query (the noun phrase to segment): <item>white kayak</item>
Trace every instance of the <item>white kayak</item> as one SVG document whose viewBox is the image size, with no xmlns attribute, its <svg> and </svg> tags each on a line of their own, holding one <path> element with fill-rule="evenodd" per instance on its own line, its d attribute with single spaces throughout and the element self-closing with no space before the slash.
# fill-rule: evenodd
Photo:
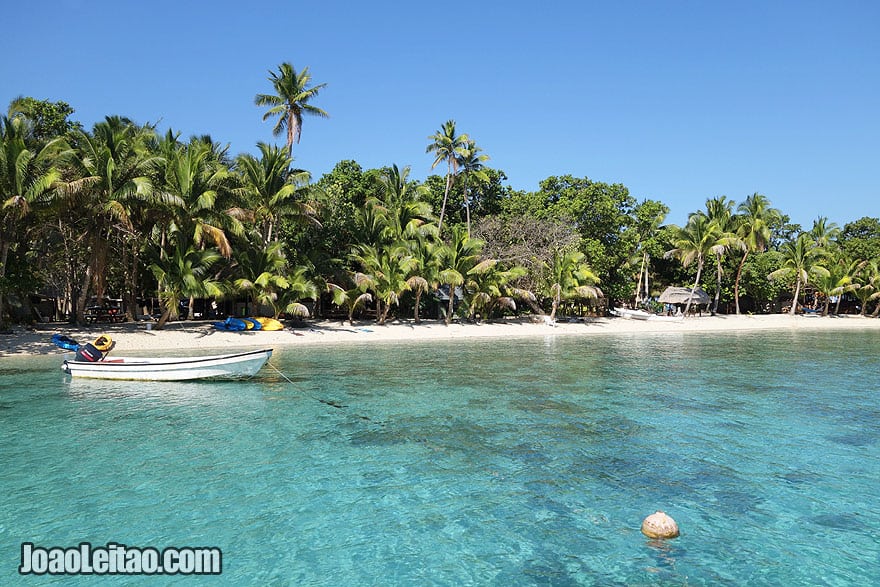
<svg viewBox="0 0 880 587">
<path fill-rule="evenodd" d="M 214 378 L 246 378 L 255 375 L 272 355 L 273 349 L 261 349 L 231 354 L 209 356 L 145 358 L 139 357 L 116 357 L 94 362 L 70 360 L 64 360 L 62 370 L 74 377 L 85 377 L 90 378 L 151 381 L 169 381 Z"/>
</svg>

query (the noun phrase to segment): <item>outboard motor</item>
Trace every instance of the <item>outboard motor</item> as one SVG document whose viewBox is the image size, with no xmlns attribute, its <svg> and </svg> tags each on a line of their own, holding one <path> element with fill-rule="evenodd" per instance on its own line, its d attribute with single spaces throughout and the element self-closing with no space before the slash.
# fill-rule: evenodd
<svg viewBox="0 0 880 587">
<path fill-rule="evenodd" d="M 80 345 L 76 353 L 75 361 L 94 362 L 101 361 L 104 357 L 105 353 L 109 352 L 116 345 L 108 335 L 101 335 L 93 342 Z"/>
</svg>

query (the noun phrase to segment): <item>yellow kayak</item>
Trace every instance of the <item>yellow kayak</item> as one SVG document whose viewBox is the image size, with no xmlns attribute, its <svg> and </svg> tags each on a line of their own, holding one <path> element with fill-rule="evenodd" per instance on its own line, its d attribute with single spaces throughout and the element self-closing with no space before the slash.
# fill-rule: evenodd
<svg viewBox="0 0 880 587">
<path fill-rule="evenodd" d="M 273 318 L 255 317 L 253 319 L 259 322 L 262 326 L 261 330 L 272 331 L 282 330 L 284 328 L 283 324 L 279 321 Z"/>
</svg>

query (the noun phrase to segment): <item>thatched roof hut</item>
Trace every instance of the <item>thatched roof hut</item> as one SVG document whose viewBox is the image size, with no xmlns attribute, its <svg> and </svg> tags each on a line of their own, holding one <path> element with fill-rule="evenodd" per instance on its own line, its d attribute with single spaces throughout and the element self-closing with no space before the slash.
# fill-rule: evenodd
<svg viewBox="0 0 880 587">
<path fill-rule="evenodd" d="M 669 287 L 659 296 L 658 300 L 660 303 L 673 304 L 687 304 L 688 300 L 691 295 L 692 288 L 688 287 Z M 698 287 L 694 291 L 691 303 L 699 305 L 704 304 L 709 304 L 711 301 L 709 296 L 705 291 Z"/>
</svg>

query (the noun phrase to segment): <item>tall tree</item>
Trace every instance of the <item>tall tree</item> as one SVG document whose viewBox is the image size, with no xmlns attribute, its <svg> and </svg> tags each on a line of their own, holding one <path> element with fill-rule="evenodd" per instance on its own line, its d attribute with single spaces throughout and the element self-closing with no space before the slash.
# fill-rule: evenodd
<svg viewBox="0 0 880 587">
<path fill-rule="evenodd" d="M 310 86 L 311 76 L 307 66 L 298 73 L 290 62 L 284 62 L 278 68 L 277 72 L 270 71 L 268 80 L 273 84 L 274 94 L 256 94 L 255 105 L 269 108 L 263 115 L 263 121 L 273 117 L 278 117 L 272 134 L 277 136 L 286 130 L 286 140 L 288 156 L 292 157 L 293 142 L 299 143 L 301 134 L 302 124 L 304 114 L 325 118 L 329 117 L 328 113 L 310 103 L 326 85 L 325 83 Z"/>
<path fill-rule="evenodd" d="M 808 233 L 801 233 L 794 239 L 783 243 L 779 250 L 782 255 L 782 266 L 768 275 L 768 279 L 794 278 L 794 291 L 790 314 L 795 316 L 797 309 L 801 288 L 820 276 L 828 274 L 828 270 L 819 264 L 823 254 L 822 248 L 816 244 L 814 236 Z"/>
<path fill-rule="evenodd" d="M 464 180 L 464 200 L 466 208 L 466 220 L 468 237 L 471 235 L 471 218 L 470 195 L 468 189 L 469 180 L 474 179 L 484 181 L 488 181 L 488 176 L 484 170 L 484 162 L 489 160 L 489 156 L 485 154 L 481 154 L 482 149 L 476 145 L 475 141 L 468 139 L 463 149 L 459 158 L 459 164 Z"/>
<path fill-rule="evenodd" d="M 555 320 L 557 311 L 562 301 L 575 298 L 596 298 L 601 296 L 602 292 L 597 286 L 599 279 L 583 261 L 585 255 L 578 251 L 565 251 L 554 249 L 552 259 L 552 263 L 548 265 L 546 279 L 552 303 L 550 320 Z"/>
<path fill-rule="evenodd" d="M 770 207 L 770 202 L 766 197 L 758 193 L 754 193 L 738 206 L 739 220 L 737 234 L 744 246 L 743 255 L 739 263 L 735 280 L 734 293 L 736 310 L 736 314 L 740 315 L 740 298 L 739 289 L 743 268 L 750 253 L 758 253 L 767 250 L 771 237 L 770 227 L 780 215 L 779 211 Z"/>
<path fill-rule="evenodd" d="M 71 172 L 76 176 L 74 180 L 63 184 L 58 189 L 68 214 L 78 216 L 84 220 L 84 237 L 88 244 L 89 258 L 76 306 L 77 321 L 83 322 L 85 307 L 92 289 L 99 300 L 103 298 L 106 289 L 110 248 L 112 244 L 135 229 L 130 217 L 134 206 L 159 206 L 179 204 L 179 199 L 168 193 L 154 189 L 152 178 L 162 162 L 162 158 L 150 150 L 149 143 L 155 135 L 152 126 L 140 126 L 125 118 L 114 116 L 94 125 L 92 133 L 77 131 L 73 133 L 77 147 L 71 161 Z"/>
<path fill-rule="evenodd" d="M 483 246 L 483 241 L 468 237 L 466 231 L 459 226 L 453 229 L 451 241 L 442 247 L 439 277 L 441 283 L 449 285 L 449 296 L 448 309 L 445 321 L 447 325 L 451 322 L 454 311 L 455 289 L 465 284 L 468 272 L 480 263 L 480 256 Z"/>
<path fill-rule="evenodd" d="M 690 215 L 687 224 L 683 227 L 673 227 L 673 249 L 667 251 L 666 256 L 677 257 L 681 262 L 683 267 L 687 267 L 696 261 L 697 268 L 695 281 L 685 308 L 685 317 L 688 313 L 693 299 L 693 294 L 699 286 L 702 270 L 707 257 L 717 254 L 718 249 L 724 245 L 719 244 L 720 232 L 717 226 L 702 212 L 697 212 Z"/>
<path fill-rule="evenodd" d="M 7 118 L 3 115 L 0 119 L 0 327 L 4 322 L 5 281 L 10 249 L 19 237 L 26 217 L 31 213 L 33 206 L 45 200 L 49 192 L 62 177 L 53 164 L 66 145 L 59 138 L 42 145 L 35 142 L 32 149 L 28 144 L 32 128 L 30 121 L 22 117 Z"/>
<path fill-rule="evenodd" d="M 735 246 L 745 247 L 737 235 L 737 217 L 732 213 L 735 203 L 724 196 L 708 199 L 706 205 L 706 212 L 710 222 L 717 228 L 718 236 L 717 244 L 715 248 L 716 266 L 716 287 L 712 311 L 713 315 L 717 313 L 721 293 L 723 271 L 722 262 L 724 255 L 728 249 Z"/>
<path fill-rule="evenodd" d="M 232 249 L 227 232 L 239 235 L 245 231 L 242 222 L 245 212 L 236 206 L 228 208 L 222 204 L 229 186 L 230 170 L 212 158 L 211 146 L 197 139 L 173 150 L 166 163 L 163 190 L 180 202 L 175 211 L 174 227 L 189 232 L 188 240 L 198 247 L 204 248 L 208 243 L 213 244 L 226 259 L 231 257 Z"/>
<path fill-rule="evenodd" d="M 282 219 L 287 219 L 300 226 L 318 223 L 315 210 L 306 199 L 311 192 L 310 181 L 310 174 L 306 171 L 290 169 L 292 159 L 280 148 L 261 142 L 257 144 L 262 156 L 258 159 L 248 153 L 239 156 L 236 163 L 242 178 L 242 187 L 235 190 L 251 208 L 259 226 L 264 245 L 268 245 L 273 239 L 278 240 L 275 228 Z"/>
<path fill-rule="evenodd" d="M 466 149 L 469 138 L 466 134 L 457 134 L 455 120 L 447 120 L 435 134 L 428 137 L 432 142 L 426 147 L 426 153 L 432 153 L 436 156 L 431 166 L 432 170 L 440 163 L 445 161 L 447 165 L 446 183 L 438 226 L 441 231 L 449 194 L 461 159 Z"/>
</svg>

